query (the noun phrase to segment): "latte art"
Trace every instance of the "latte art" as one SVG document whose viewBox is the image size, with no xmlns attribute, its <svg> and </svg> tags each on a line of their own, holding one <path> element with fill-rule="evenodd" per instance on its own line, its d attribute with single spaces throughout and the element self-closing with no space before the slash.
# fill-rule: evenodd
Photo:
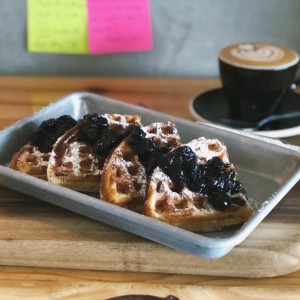
<svg viewBox="0 0 300 300">
<path fill-rule="evenodd" d="M 245 44 L 241 44 L 243 45 L 238 45 L 237 48 L 232 49 L 231 52 L 232 56 L 235 57 L 247 60 L 254 61 L 276 61 L 281 59 L 284 55 L 284 51 L 281 49 L 273 46 L 267 45 L 261 45 Z"/>
<path fill-rule="evenodd" d="M 239 66 L 244 68 L 259 69 L 279 69 L 286 68 L 295 64 L 299 61 L 299 56 L 293 51 L 289 49 L 284 47 L 266 44 L 258 43 L 245 43 L 228 46 L 221 50 L 219 58 L 224 62 L 235 66 Z"/>
</svg>

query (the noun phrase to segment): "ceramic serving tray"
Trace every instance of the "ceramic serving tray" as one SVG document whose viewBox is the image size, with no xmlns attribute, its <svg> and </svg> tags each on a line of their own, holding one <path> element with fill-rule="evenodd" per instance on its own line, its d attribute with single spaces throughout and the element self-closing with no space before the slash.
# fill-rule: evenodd
<svg viewBox="0 0 300 300">
<path fill-rule="evenodd" d="M 217 258 L 226 254 L 245 239 L 296 183 L 300 177 L 300 151 L 298 147 L 284 144 L 278 141 L 233 130 L 207 124 L 196 123 L 153 111 L 145 108 L 127 104 L 100 96 L 88 93 L 75 93 L 63 98 L 0 132 L 0 184 L 93 219 L 116 227 L 181 251 L 207 258 Z M 140 114 L 144 125 L 161 121 L 170 121 L 174 122 L 184 143 L 201 136 L 220 139 L 227 145 L 231 161 L 236 167 L 239 179 L 247 190 L 250 201 L 254 209 L 254 213 L 250 220 L 242 226 L 206 234 L 196 234 L 128 210 L 103 201 L 96 195 L 83 194 L 66 188 L 50 184 L 45 181 L 33 177 L 10 169 L 8 164 L 12 156 L 22 145 L 26 143 L 32 131 L 39 126 L 41 122 L 50 118 L 56 118 L 64 114 L 69 114 L 76 120 L 88 113 L 115 113 Z"/>
</svg>

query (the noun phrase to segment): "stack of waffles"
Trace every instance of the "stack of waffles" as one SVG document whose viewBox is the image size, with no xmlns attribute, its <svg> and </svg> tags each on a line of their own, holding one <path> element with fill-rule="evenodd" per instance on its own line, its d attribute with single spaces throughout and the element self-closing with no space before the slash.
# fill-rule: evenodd
<svg viewBox="0 0 300 300">
<path fill-rule="evenodd" d="M 230 163 L 227 148 L 222 141 L 201 137 L 185 144 L 181 143 L 179 134 L 174 123 L 168 121 L 142 125 L 140 115 L 104 114 L 87 114 L 77 121 L 68 116 L 44 121 L 31 136 L 28 142 L 12 157 L 10 165 L 13 169 L 64 187 L 83 192 L 97 192 L 101 201 L 105 201 L 145 215 L 152 218 L 196 232 L 205 232 L 219 230 L 225 227 L 241 224 L 248 220 L 253 213 L 242 185 L 236 178 L 237 174 L 234 166 Z"/>
</svg>

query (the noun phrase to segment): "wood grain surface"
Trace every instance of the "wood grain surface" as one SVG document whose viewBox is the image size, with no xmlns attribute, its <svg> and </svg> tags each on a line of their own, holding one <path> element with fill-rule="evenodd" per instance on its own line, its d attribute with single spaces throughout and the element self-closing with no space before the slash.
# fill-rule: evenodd
<svg viewBox="0 0 300 300">
<path fill-rule="evenodd" d="M 224 257 L 212 260 L 204 259 L 177 251 L 107 225 L 91 220 L 87 218 L 3 187 L 0 188 L 0 264 L 5 265 L 48 267 L 121 271 L 150 272 L 248 277 L 266 277 L 283 275 L 298 270 L 300 265 L 299 221 L 300 207 L 297 203 L 297 186 L 285 200 L 281 202 L 267 218 L 245 241 Z"/>
<path fill-rule="evenodd" d="M 91 220 L 4 187 L 0 187 L 0 299 L 106 299 L 114 296 L 128 294 L 149 294 L 163 297 L 172 294 L 181 299 L 299 299 L 300 291 L 300 243 L 300 203 L 299 199 L 300 187 L 298 183 L 285 198 L 244 242 L 223 258 L 212 260 L 201 259 L 176 251 L 114 228 Z M 188 110 L 188 105 L 191 99 L 198 94 L 221 85 L 218 79 L 111 78 L 19 77 L 0 77 L 0 129 L 10 125 L 17 120 L 26 116 L 50 102 L 75 91 L 93 91 L 109 97 L 147 107 L 191 120 L 193 119 Z M 285 140 L 300 145 L 299 136 Z M 240 277 L 254 277 L 249 279 Z"/>
</svg>

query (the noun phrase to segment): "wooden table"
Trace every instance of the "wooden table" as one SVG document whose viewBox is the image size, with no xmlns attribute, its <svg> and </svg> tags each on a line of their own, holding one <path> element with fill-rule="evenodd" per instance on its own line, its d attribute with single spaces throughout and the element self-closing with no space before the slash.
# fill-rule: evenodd
<svg viewBox="0 0 300 300">
<path fill-rule="evenodd" d="M 142 268 L 134 272 L 122 271 L 109 271 L 89 270 L 59 267 L 51 268 L 51 256 L 48 261 L 49 268 L 41 267 L 34 267 L 32 261 L 24 261 L 16 263 L 14 259 L 19 255 L 16 240 L 13 240 L 14 233 L 10 227 L 14 217 L 12 208 L 10 218 L 1 221 L 0 238 L 0 248 L 4 245 L 14 245 L 9 251 L 6 258 L 0 257 L 0 299 L 106 299 L 113 296 L 129 294 L 150 294 L 162 297 L 172 294 L 181 299 L 283 299 L 300 299 L 300 280 L 299 259 L 296 258 L 294 272 L 277 277 L 263 278 L 249 278 L 185 274 L 145 272 Z M 63 96 L 76 91 L 92 91 L 116 99 L 130 103 L 147 106 L 152 109 L 165 112 L 169 114 L 192 120 L 194 120 L 188 110 L 189 101 L 196 95 L 207 90 L 220 86 L 219 79 L 141 78 L 72 77 L 13 77 L 1 76 L 0 81 L 0 128 L 10 125 L 52 101 L 56 100 Z M 1 210 L 6 204 L 4 195 L 14 195 L 16 201 L 23 196 L 19 193 L 6 189 L 2 187 Z M 300 188 L 299 184 L 289 193 L 291 201 L 300 200 Z M 300 144 L 300 137 L 287 138 L 287 142 Z M 219 263 L 217 259 L 212 262 L 206 262 L 204 267 L 214 266 Z M 59 254 L 59 249 L 52 249 L 53 262 Z M 32 200 L 27 196 L 26 201 L 37 206 L 38 200 Z M 68 218 L 70 214 L 64 212 L 63 217 Z M 300 227 L 299 232 L 294 234 L 299 241 Z M 300 246 L 292 251 L 300 252 Z M 271 219 L 276 219 L 276 210 Z M 272 235 L 269 229 L 264 234 Z M 68 235 L 67 228 L 62 234 Z M 18 223 L 13 230 L 18 231 Z M 18 237 L 18 242 L 22 241 L 22 237 Z M 244 250 L 242 246 L 237 252 Z M 47 207 L 48 204 L 38 204 Z M 50 225 L 52 220 L 46 220 Z M 276 228 L 277 233 L 282 228 Z M 252 266 L 255 270 L 255 260 Z M 89 237 L 90 243 L 93 238 Z M 232 266 L 234 270 L 234 260 Z"/>
</svg>

